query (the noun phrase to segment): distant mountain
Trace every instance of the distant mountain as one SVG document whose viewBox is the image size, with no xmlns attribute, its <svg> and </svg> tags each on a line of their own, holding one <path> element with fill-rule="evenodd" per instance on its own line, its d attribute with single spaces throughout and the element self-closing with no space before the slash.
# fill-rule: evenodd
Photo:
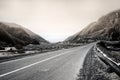
<svg viewBox="0 0 120 80">
<path fill-rule="evenodd" d="M 17 46 L 15 47 L 20 46 L 22 46 L 30 44 L 37 44 L 44 43 L 48 43 L 46 40 L 36 34 L 29 30 L 19 25 L 14 23 L 10 23 L 0 22 L 0 46 Z"/>
<path fill-rule="evenodd" d="M 77 33 L 76 34 L 71 36 L 64 41 L 73 42 L 80 42 L 84 39 L 100 40 L 112 40 L 117 41 L 115 40 L 120 40 L 120 10 L 116 10 L 116 11 L 110 13 L 106 15 L 101 17 L 101 18 L 98 19 L 98 21 L 92 23 L 85 28 L 81 31 Z"/>
</svg>

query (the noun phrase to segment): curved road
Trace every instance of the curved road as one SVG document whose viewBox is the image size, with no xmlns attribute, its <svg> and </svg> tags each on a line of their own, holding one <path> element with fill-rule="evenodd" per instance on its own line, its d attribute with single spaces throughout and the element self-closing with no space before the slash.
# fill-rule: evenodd
<svg viewBox="0 0 120 80">
<path fill-rule="evenodd" d="M 44 54 L 40 54 L 32 56 L 30 56 L 23 58 L 9 61 L 1 63 L 0 64 L 0 80 L 75 80 L 77 78 L 77 74 L 79 73 L 80 68 L 82 68 L 82 65 L 85 57 L 87 53 L 93 45 L 94 44 L 89 44 L 84 46 L 78 47 L 77 47 L 69 49 L 63 49 L 58 51 L 48 52 Z"/>
</svg>

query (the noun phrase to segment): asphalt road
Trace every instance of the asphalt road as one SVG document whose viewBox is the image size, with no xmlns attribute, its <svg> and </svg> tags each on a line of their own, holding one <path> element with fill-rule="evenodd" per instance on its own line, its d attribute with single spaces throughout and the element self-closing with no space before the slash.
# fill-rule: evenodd
<svg viewBox="0 0 120 80">
<path fill-rule="evenodd" d="M 75 80 L 77 78 L 77 74 L 79 73 L 80 68 L 82 68 L 82 65 L 85 57 L 87 53 L 93 45 L 94 44 L 89 44 L 89 45 L 78 47 L 73 48 L 69 49 L 63 49 L 58 51 L 48 52 L 44 54 L 40 54 L 32 56 L 25 57 L 20 59 L 13 60 L 1 63 L 0 64 L 0 80 Z"/>
</svg>

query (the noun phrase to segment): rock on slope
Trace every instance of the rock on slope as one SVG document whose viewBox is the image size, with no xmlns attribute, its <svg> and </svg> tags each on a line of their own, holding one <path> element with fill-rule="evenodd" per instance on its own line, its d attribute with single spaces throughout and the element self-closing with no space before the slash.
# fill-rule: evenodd
<svg viewBox="0 0 120 80">
<path fill-rule="evenodd" d="M 21 26 L 14 23 L 10 23 L 0 22 L 0 46 L 15 46 L 22 45 L 20 46 L 31 44 L 40 44 L 41 42 L 48 43 L 46 40 L 36 34 L 29 30 Z"/>
<path fill-rule="evenodd" d="M 98 21 L 92 23 L 85 28 L 83 30 L 72 36 L 71 36 L 64 41 L 74 42 L 78 42 L 82 39 L 86 38 L 90 39 L 94 39 L 92 40 L 96 39 L 99 40 L 97 39 L 104 40 L 119 40 L 120 38 L 120 10 L 116 10 L 116 11 L 110 13 L 104 16 L 102 16 L 102 17 L 98 19 Z"/>
</svg>

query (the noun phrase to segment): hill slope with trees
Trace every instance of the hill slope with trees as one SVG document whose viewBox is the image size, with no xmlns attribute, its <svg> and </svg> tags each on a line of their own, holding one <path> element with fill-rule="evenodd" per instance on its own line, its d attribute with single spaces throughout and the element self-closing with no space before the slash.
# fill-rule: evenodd
<svg viewBox="0 0 120 80">
<path fill-rule="evenodd" d="M 30 44 L 37 44 L 44 43 L 48 43 L 48 41 L 47 41 L 38 35 L 27 29 L 19 25 L 14 23 L 10 23 L 0 22 L 0 46 L 17 46 L 15 47 L 20 46 L 24 46 Z"/>
</svg>

